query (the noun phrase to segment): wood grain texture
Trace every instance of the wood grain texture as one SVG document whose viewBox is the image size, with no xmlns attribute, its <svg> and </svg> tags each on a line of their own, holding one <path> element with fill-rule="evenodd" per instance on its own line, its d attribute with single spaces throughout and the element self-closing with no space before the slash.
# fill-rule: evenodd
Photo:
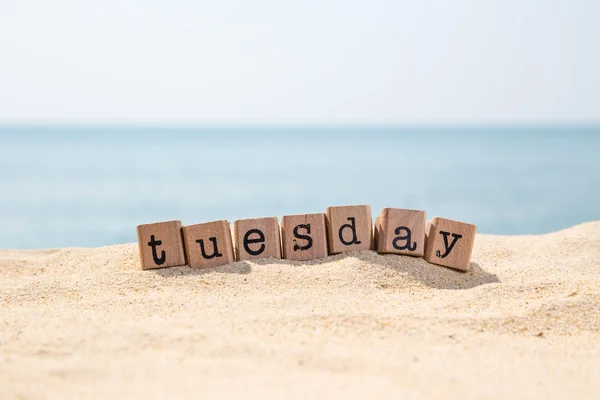
<svg viewBox="0 0 600 400">
<path fill-rule="evenodd" d="M 140 265 L 142 270 L 179 266 L 185 265 L 186 261 L 181 233 L 181 221 L 176 220 L 149 224 L 145 224 L 137 226 L 138 247 L 140 256 Z"/>
<path fill-rule="evenodd" d="M 281 259 L 281 246 L 279 222 L 277 217 L 266 217 L 261 218 L 238 220 L 234 222 L 233 234 L 234 238 L 235 255 L 237 261 L 258 259 L 265 258 L 272 258 Z"/>
<path fill-rule="evenodd" d="M 429 226 L 425 254 L 425 259 L 427 262 L 456 269 L 463 271 L 468 271 L 475 238 L 476 226 L 471 224 L 460 222 L 438 217 L 433 217 Z"/>
<path fill-rule="evenodd" d="M 425 211 L 417 210 L 390 208 L 384 208 L 380 216 L 377 220 L 377 225 L 376 229 L 378 232 L 377 251 L 381 253 L 387 253 L 407 255 L 423 257 L 425 249 L 425 225 L 426 215 Z"/>
<path fill-rule="evenodd" d="M 234 261 L 232 240 L 229 222 L 225 220 L 216 221 L 182 227 L 186 255 L 189 266 L 195 268 L 210 268 L 228 264 Z"/>
<path fill-rule="evenodd" d="M 358 205 L 354 206 L 336 206 L 327 208 L 326 213 L 327 234 L 329 249 L 329 254 L 336 254 L 344 252 L 373 249 L 373 234 L 371 210 L 370 206 L 366 205 Z"/>
<path fill-rule="evenodd" d="M 325 218 L 325 214 L 320 213 L 312 214 L 289 215 L 282 218 L 281 229 L 283 256 L 286 259 L 303 261 L 324 258 L 328 256 L 327 239 Z"/>
</svg>

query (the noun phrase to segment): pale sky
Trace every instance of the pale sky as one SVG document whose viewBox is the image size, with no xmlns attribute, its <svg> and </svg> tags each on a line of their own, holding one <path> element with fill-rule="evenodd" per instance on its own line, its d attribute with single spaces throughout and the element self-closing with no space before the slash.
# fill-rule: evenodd
<svg viewBox="0 0 600 400">
<path fill-rule="evenodd" d="M 170 0 L 98 0 L 0 0 L 0 123 L 221 124 L 373 124 L 600 123 L 600 0 L 519 0 L 347 1 L 219 0 L 214 1 Z"/>
</svg>

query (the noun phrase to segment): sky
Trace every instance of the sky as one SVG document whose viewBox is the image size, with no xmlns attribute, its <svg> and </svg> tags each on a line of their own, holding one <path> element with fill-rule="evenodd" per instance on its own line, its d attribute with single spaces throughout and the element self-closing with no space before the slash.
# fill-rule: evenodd
<svg viewBox="0 0 600 400">
<path fill-rule="evenodd" d="M 209 1 L 108 0 L 96 1 L 62 0 L 0 0 L 0 123 L 55 124 L 343 124 L 587 124 L 600 124 L 600 1 L 594 0 L 516 0 L 335 1 L 227 0 Z"/>
</svg>

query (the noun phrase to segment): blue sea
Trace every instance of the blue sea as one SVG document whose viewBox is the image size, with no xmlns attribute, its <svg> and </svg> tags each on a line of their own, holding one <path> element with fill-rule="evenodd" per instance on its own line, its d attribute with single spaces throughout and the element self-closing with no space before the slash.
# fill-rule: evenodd
<svg viewBox="0 0 600 400">
<path fill-rule="evenodd" d="M 558 230 L 587 221 L 600 220 L 600 128 L 589 127 L 403 128 L 362 127 L 358 128 L 289 128 L 47 127 L 3 126 L 0 130 L 0 248 L 45 248 L 106 245 L 136 241 L 136 225 L 179 218 L 184 225 L 222 219 L 232 221 L 243 218 L 319 212 L 332 205 L 370 204 L 375 217 L 383 207 L 423 209 L 429 217 L 440 216 L 476 224 L 479 232 L 498 234 L 539 234 Z"/>
</svg>

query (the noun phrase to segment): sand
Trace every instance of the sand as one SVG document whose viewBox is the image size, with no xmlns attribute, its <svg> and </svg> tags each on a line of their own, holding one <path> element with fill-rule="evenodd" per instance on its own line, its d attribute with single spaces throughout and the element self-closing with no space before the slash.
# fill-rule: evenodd
<svg viewBox="0 0 600 400">
<path fill-rule="evenodd" d="M 237 263 L 211 270 L 194 270 L 184 267 L 140 272 L 136 243 L 99 248 L 27 251 L 0 250 L 0 398 L 158 398 L 167 397 L 288 398 L 325 397 L 364 398 L 434 397 L 489 398 L 600 398 L 600 221 L 541 236 L 504 236 L 477 235 L 470 273 L 463 273 L 425 263 L 423 259 L 390 255 L 383 256 L 369 251 L 334 256 L 324 260 L 306 263 L 277 260 Z"/>
</svg>

